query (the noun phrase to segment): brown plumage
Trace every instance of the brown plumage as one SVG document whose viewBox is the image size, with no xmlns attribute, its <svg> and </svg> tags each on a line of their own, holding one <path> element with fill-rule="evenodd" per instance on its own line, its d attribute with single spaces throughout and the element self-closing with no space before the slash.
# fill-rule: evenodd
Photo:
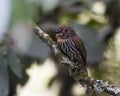
<svg viewBox="0 0 120 96">
<path fill-rule="evenodd" d="M 80 70 L 80 72 L 87 74 L 86 65 L 86 57 L 87 57 L 85 48 L 82 40 L 77 35 L 73 29 L 69 27 L 63 26 L 64 27 L 60 27 L 55 31 L 56 33 L 57 45 L 60 50 L 66 55 L 67 55 L 69 59 L 73 61 L 74 63 L 75 64 L 80 67 L 81 72 Z"/>
</svg>

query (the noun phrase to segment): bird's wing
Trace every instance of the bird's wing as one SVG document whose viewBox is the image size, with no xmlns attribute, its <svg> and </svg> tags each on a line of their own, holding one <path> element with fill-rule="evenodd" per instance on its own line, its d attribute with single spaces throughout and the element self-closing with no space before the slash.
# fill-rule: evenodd
<svg viewBox="0 0 120 96">
<path fill-rule="evenodd" d="M 76 36 L 72 38 L 73 43 L 74 43 L 77 50 L 79 52 L 84 63 L 85 64 L 86 64 L 87 54 L 86 55 L 86 50 L 84 46 L 83 41 L 78 37 Z"/>
</svg>

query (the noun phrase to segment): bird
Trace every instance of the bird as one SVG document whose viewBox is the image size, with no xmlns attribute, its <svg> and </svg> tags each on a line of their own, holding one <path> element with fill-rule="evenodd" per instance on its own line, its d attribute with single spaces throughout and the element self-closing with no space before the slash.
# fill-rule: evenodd
<svg viewBox="0 0 120 96">
<path fill-rule="evenodd" d="M 61 26 L 59 27 L 55 30 L 54 31 L 56 35 L 57 45 L 58 49 L 65 55 L 73 62 L 74 62 L 74 66 L 78 66 L 80 70 L 76 70 L 80 72 L 77 72 L 77 74 L 83 73 L 86 77 L 88 73 L 87 74 L 86 63 L 87 56 L 85 47 L 83 42 L 81 38 L 78 36 L 73 28 L 65 26 Z"/>
</svg>

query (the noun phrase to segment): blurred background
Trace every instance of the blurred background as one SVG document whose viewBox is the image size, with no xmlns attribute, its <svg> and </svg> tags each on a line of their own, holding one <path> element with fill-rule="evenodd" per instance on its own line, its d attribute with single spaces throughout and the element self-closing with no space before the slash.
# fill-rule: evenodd
<svg viewBox="0 0 120 96">
<path fill-rule="evenodd" d="M 82 39 L 84 41 L 87 52 L 87 67 L 90 77 L 109 81 L 113 85 L 120 87 L 120 49 L 120 0 L 0 0 L 0 96 L 85 96 L 85 88 L 84 88 L 70 76 L 66 68 L 58 62 L 47 45 L 38 38 L 34 33 L 31 26 L 31 21 L 33 21 L 43 30 L 47 33 L 56 41 L 55 36 L 56 35 L 52 32 L 60 26 L 70 26 L 75 29 L 77 33 Z M 104 93 L 102 94 L 98 94 L 93 96 L 110 96 Z"/>
</svg>

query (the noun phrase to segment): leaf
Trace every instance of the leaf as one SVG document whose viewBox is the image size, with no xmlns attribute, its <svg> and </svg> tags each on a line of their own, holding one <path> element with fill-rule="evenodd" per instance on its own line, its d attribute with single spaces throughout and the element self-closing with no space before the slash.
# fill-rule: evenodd
<svg viewBox="0 0 120 96">
<path fill-rule="evenodd" d="M 101 62 L 103 56 L 103 52 L 105 47 L 104 43 L 99 41 L 98 36 L 98 32 L 97 32 L 91 28 L 88 27 L 84 25 L 76 24 L 77 23 L 73 24 L 73 26 L 75 30 L 80 36 L 84 42 L 86 50 L 87 50 L 87 59 L 89 63 L 95 64 Z"/>
<path fill-rule="evenodd" d="M 21 70 L 22 72 L 21 68 L 21 65 L 19 60 L 15 53 L 12 49 L 13 48 L 9 48 L 8 51 L 7 57 L 8 63 L 8 65 L 14 74 L 20 78 L 22 77 Z"/>
<path fill-rule="evenodd" d="M 48 57 L 49 53 L 49 51 L 50 51 L 48 46 L 45 44 L 43 43 L 45 42 L 43 42 L 38 38 L 39 37 L 34 34 L 32 40 L 32 41 L 28 49 L 25 53 L 25 55 L 26 55 L 33 58 L 40 58 L 38 59 L 44 60 Z M 31 50 L 32 48 L 32 52 Z"/>
<path fill-rule="evenodd" d="M 27 5 L 29 5 L 28 2 L 27 2 L 24 0 L 12 0 L 12 11 L 11 22 L 10 27 L 12 27 L 16 26 L 17 23 L 25 21 L 29 19 L 30 17 L 31 19 L 32 13 L 34 13 L 32 9 L 32 12 L 29 8 L 31 7 Z"/>
<path fill-rule="evenodd" d="M 1 54 L 0 55 L 0 96 L 8 96 L 9 91 L 8 82 L 9 84 L 8 72 L 7 65 L 5 61 L 5 60 Z"/>
</svg>

